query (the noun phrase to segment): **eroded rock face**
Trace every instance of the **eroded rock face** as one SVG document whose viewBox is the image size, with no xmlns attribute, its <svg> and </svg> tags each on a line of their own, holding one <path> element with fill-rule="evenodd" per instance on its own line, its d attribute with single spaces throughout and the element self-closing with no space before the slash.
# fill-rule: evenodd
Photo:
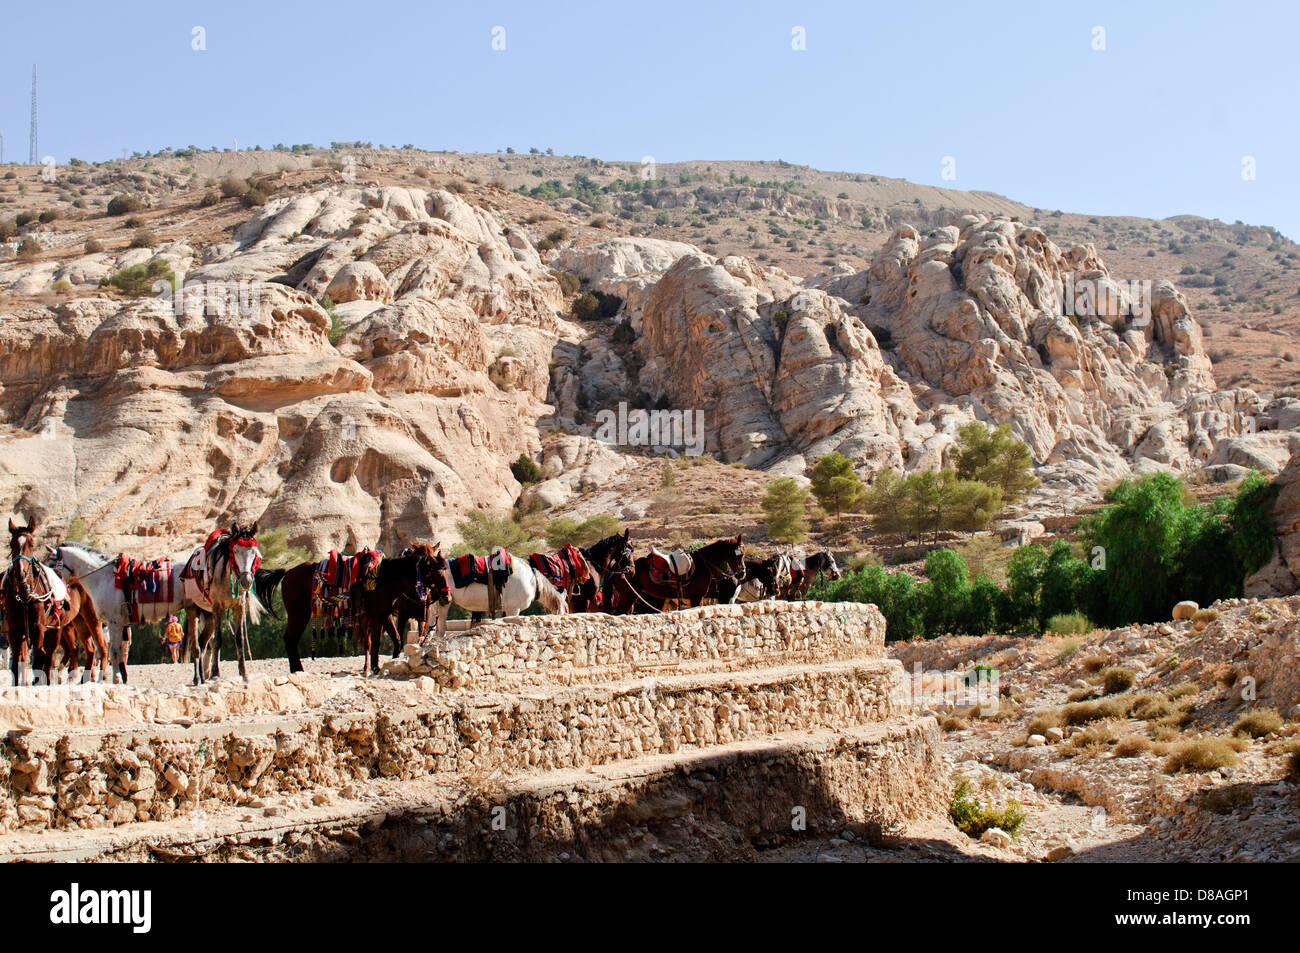
<svg viewBox="0 0 1300 953">
<path fill-rule="evenodd" d="M 556 315 L 562 294 L 526 236 L 449 192 L 382 188 L 322 190 L 272 201 L 236 231 L 234 242 L 195 253 L 180 242 L 157 252 L 187 283 L 179 300 L 87 298 L 0 315 L 0 410 L 12 427 L 0 456 L 0 500 L 57 527 L 80 515 L 108 548 L 155 555 L 227 518 L 289 527 L 293 540 L 315 551 L 364 545 L 398 548 L 413 538 L 451 538 L 455 519 L 473 507 L 508 507 L 520 490 L 505 464 L 540 447 L 534 422 L 544 413 L 551 354 L 565 327 Z M 101 253 L 60 268 L 62 277 L 89 281 L 154 256 L 138 249 L 112 260 Z M 29 272 L 13 280 L 35 281 L 45 273 Z"/>
<path fill-rule="evenodd" d="M 1300 591 L 1300 454 L 1293 457 L 1274 481 L 1279 490 L 1273 509 L 1278 536 L 1274 554 L 1269 563 L 1246 580 L 1243 593 L 1248 597 L 1269 598 L 1293 595 Z"/>
</svg>

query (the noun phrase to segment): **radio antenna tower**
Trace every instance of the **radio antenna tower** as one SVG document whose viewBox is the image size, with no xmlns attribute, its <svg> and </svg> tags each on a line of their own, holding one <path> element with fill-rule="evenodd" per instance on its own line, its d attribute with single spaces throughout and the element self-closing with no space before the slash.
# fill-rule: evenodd
<svg viewBox="0 0 1300 953">
<path fill-rule="evenodd" d="M 37 65 L 34 63 L 32 77 L 30 141 L 29 148 L 29 164 L 34 165 L 38 164 L 37 83 Z"/>
</svg>

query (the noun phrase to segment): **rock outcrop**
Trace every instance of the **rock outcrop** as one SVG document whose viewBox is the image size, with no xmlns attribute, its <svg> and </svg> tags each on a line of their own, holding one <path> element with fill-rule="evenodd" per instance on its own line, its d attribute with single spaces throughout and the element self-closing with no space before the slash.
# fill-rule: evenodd
<svg viewBox="0 0 1300 953">
<path fill-rule="evenodd" d="M 1278 534 L 1274 553 L 1269 563 L 1247 579 L 1244 586 L 1244 593 L 1247 597 L 1268 598 L 1293 595 L 1300 591 L 1300 453 L 1291 460 L 1274 481 L 1279 490 L 1272 510 Z"/>
</svg>

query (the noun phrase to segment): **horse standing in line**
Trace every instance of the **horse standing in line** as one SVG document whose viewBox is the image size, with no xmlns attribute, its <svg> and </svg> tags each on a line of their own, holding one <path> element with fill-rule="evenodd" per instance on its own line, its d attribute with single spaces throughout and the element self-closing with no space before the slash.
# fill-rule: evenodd
<svg viewBox="0 0 1300 953">
<path fill-rule="evenodd" d="M 58 649 L 62 648 L 72 681 L 79 681 L 79 650 L 86 651 L 88 667 L 92 672 L 98 667 L 102 678 L 107 678 L 108 653 L 103 638 L 100 620 L 91 595 L 80 581 L 73 579 L 65 581 L 50 567 L 39 562 L 33 555 L 36 523 L 21 527 L 9 520 L 11 563 L 0 585 L 5 631 L 11 647 L 11 669 L 15 685 L 29 682 L 28 663 L 43 673 L 47 685 L 51 683 L 51 672 Z"/>
<path fill-rule="evenodd" d="M 710 586 L 707 596 L 721 603 L 748 603 L 778 597 L 778 578 L 781 574 L 781 561 L 788 557 L 779 555 L 765 559 L 754 559 L 748 558 L 744 559 L 745 570 L 742 580 L 724 577 L 715 579 Z"/>
<path fill-rule="evenodd" d="M 716 579 L 730 578 L 738 582 L 745 578 L 745 551 L 742 533 L 733 538 L 725 538 L 708 544 L 690 553 L 695 568 L 686 579 L 677 578 L 663 582 L 652 578 L 650 557 L 641 557 L 635 560 L 632 577 L 615 577 L 613 604 L 610 608 L 611 614 L 628 614 L 663 611 L 664 605 L 669 599 L 693 607 L 699 606 Z"/>
<path fill-rule="evenodd" d="M 583 613 L 591 611 L 608 611 L 608 601 L 612 593 L 612 575 L 630 575 L 634 567 L 632 548 L 630 542 L 630 529 L 620 534 L 611 535 L 588 547 L 580 547 L 579 551 L 592 571 L 589 578 L 574 588 L 568 595 L 568 612 Z M 592 609 L 599 602 L 600 610 Z"/>
<path fill-rule="evenodd" d="M 235 524 L 228 530 L 222 530 L 191 558 L 200 560 L 201 570 L 198 578 L 185 577 L 185 591 L 193 601 L 201 627 L 192 632 L 195 669 L 195 684 L 202 684 L 207 678 L 219 676 L 219 660 L 221 641 L 218 624 L 226 611 L 234 612 L 236 638 L 238 643 L 240 675 L 247 678 L 245 659 L 247 655 L 246 624 L 259 624 L 264 607 L 255 592 L 254 579 L 260 567 L 261 555 L 256 538 L 257 522 L 247 527 Z"/>
<path fill-rule="evenodd" d="M 74 578 L 88 590 L 98 613 L 113 635 L 120 639 L 122 629 L 132 624 L 127 594 L 116 586 L 114 575 L 114 559 L 83 543 L 64 542 L 48 548 L 48 564 L 67 580 Z M 165 621 L 171 614 L 180 615 L 182 609 L 186 610 L 187 651 L 196 626 L 195 603 L 185 596 L 182 574 L 189 553 L 172 558 L 168 585 L 172 596 L 171 601 L 135 602 L 140 622 L 152 623 Z"/>
<path fill-rule="evenodd" d="M 350 600 L 351 613 L 356 625 L 357 639 L 363 651 L 363 676 L 379 670 L 379 652 L 383 634 L 387 631 L 397 643 L 398 635 L 392 615 L 417 608 L 422 616 L 430 603 L 440 604 L 445 614 L 450 594 L 450 585 L 445 562 L 437 545 L 420 544 L 409 547 L 400 556 L 383 559 L 373 573 L 373 578 L 366 574 L 353 585 Z"/>
<path fill-rule="evenodd" d="M 508 553 L 512 571 L 500 592 L 500 604 L 506 617 L 517 616 L 535 601 L 540 601 L 548 613 L 563 614 L 567 612 L 567 597 L 554 586 L 525 559 Z M 451 601 L 477 615 L 491 611 L 489 588 L 485 583 L 471 583 L 459 588 L 449 576 L 450 601 L 437 607 L 436 634 L 439 639 L 445 638 L 447 620 Z"/>
<path fill-rule="evenodd" d="M 806 557 L 802 569 L 792 567 L 791 580 L 782 590 L 780 597 L 789 600 L 796 601 L 804 599 L 808 591 L 817 578 L 823 574 L 834 580 L 841 579 L 842 573 L 830 551 L 823 551 Z"/>
</svg>

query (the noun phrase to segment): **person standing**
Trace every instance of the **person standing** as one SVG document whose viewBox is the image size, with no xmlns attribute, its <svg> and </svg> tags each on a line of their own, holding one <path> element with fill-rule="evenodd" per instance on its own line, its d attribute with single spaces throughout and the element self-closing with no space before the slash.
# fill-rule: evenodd
<svg viewBox="0 0 1300 953">
<path fill-rule="evenodd" d="M 177 663 L 180 648 L 184 638 L 183 630 L 176 615 L 171 615 L 162 639 L 170 653 L 173 664 Z"/>
<path fill-rule="evenodd" d="M 114 677 L 114 684 L 127 684 L 127 662 L 132 634 L 130 626 L 128 625 L 121 628 L 117 637 L 112 639 L 110 643 L 110 661 L 115 670 Z"/>
</svg>

